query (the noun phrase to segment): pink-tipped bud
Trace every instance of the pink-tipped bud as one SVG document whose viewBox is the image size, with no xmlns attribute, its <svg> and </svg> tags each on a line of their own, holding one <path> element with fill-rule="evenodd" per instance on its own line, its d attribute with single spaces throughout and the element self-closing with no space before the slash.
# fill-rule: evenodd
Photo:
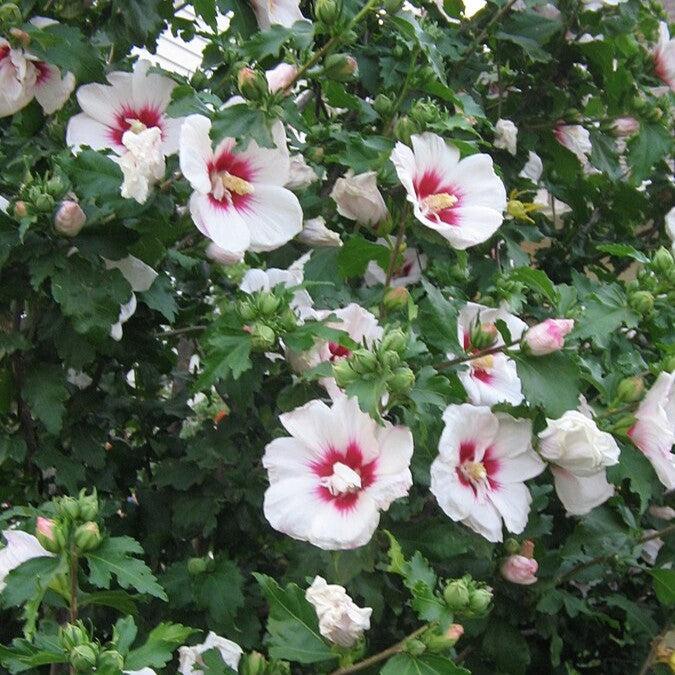
<svg viewBox="0 0 675 675">
<path fill-rule="evenodd" d="M 237 74 L 237 82 L 239 90 L 242 96 L 248 100 L 257 101 L 262 99 L 268 92 L 268 86 L 265 77 L 259 72 L 249 67 L 242 67 Z"/>
<path fill-rule="evenodd" d="M 492 347 L 496 342 L 499 335 L 498 331 L 495 325 L 491 323 L 475 323 L 471 330 L 470 339 L 470 345 L 472 349 L 479 350 L 486 349 Z"/>
<path fill-rule="evenodd" d="M 620 117 L 615 120 L 612 126 L 612 130 L 615 136 L 620 137 L 628 137 L 633 135 L 638 132 L 640 128 L 640 124 L 638 120 L 632 117 Z"/>
<path fill-rule="evenodd" d="M 570 319 L 548 319 L 530 328 L 524 335 L 523 340 L 524 346 L 529 353 L 536 356 L 546 355 L 559 350 L 563 348 L 566 335 L 571 332 L 574 326 L 574 321 Z"/>
<path fill-rule="evenodd" d="M 405 287 L 395 287 L 389 289 L 385 294 L 383 302 L 385 308 L 392 311 L 403 309 L 408 306 L 409 292 Z"/>
<path fill-rule="evenodd" d="M 74 237 L 80 232 L 86 221 L 86 215 L 77 202 L 69 200 L 66 200 L 61 203 L 55 216 L 54 222 L 55 230 L 60 234 L 67 237 Z"/>
<path fill-rule="evenodd" d="M 445 634 L 446 638 L 455 642 L 457 642 L 464 633 L 464 629 L 461 624 L 453 623 L 447 630 Z"/>
<path fill-rule="evenodd" d="M 538 570 L 538 564 L 536 560 L 522 555 L 515 554 L 507 557 L 504 561 L 501 567 L 501 575 L 508 581 L 515 584 L 524 585 L 529 585 L 534 584 L 537 580 L 536 574 Z"/>
<path fill-rule="evenodd" d="M 55 529 L 56 525 L 55 521 L 41 516 L 36 518 L 36 537 L 42 546 L 47 550 L 51 552 L 57 552 L 59 548 Z"/>
<path fill-rule="evenodd" d="M 16 218 L 22 218 L 28 215 L 28 209 L 26 203 L 23 201 L 17 201 L 14 205 L 14 214 Z"/>
<path fill-rule="evenodd" d="M 298 72 L 298 67 L 287 63 L 281 63 L 273 69 L 266 71 L 265 75 L 268 85 L 269 91 L 274 93 L 288 89 L 293 83 Z"/>
</svg>

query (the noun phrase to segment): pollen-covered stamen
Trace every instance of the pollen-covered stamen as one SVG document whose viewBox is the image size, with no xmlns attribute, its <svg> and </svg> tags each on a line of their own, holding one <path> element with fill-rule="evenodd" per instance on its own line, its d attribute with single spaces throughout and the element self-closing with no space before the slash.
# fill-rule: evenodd
<svg viewBox="0 0 675 675">
<path fill-rule="evenodd" d="M 469 480 L 474 483 L 479 483 L 487 478 L 487 471 L 482 462 L 465 462 L 462 467 L 462 471 Z"/>
<path fill-rule="evenodd" d="M 483 371 L 489 371 L 493 368 L 494 364 L 494 355 L 489 354 L 473 360 L 471 362 L 472 368 Z"/>
<path fill-rule="evenodd" d="M 225 198 L 230 201 L 233 194 L 242 196 L 251 194 L 255 192 L 254 186 L 248 181 L 238 176 L 232 174 L 226 171 L 221 172 L 215 172 L 211 175 L 212 193 L 214 198 L 218 200 Z"/>
<path fill-rule="evenodd" d="M 356 493 L 361 490 L 362 486 L 361 475 L 348 466 L 340 462 L 336 462 L 333 466 L 333 473 L 320 479 L 320 485 L 328 489 L 332 496 L 337 496 Z"/>
<path fill-rule="evenodd" d="M 452 207 L 459 201 L 457 197 L 446 192 L 441 192 L 443 193 L 431 194 L 421 200 L 421 205 L 423 210 L 430 213 L 436 213 Z"/>
<path fill-rule="evenodd" d="M 133 118 L 126 118 L 125 122 L 129 125 L 128 130 L 136 134 L 138 134 L 144 131 L 148 128 L 141 120 Z"/>
</svg>

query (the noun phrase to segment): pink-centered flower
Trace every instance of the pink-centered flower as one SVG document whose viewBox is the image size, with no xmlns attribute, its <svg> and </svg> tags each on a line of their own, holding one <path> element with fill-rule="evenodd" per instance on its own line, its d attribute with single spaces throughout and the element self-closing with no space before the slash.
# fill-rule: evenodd
<svg viewBox="0 0 675 675">
<path fill-rule="evenodd" d="M 671 38 L 669 33 L 668 24 L 663 21 L 659 23 L 659 38 L 653 53 L 654 66 L 657 77 L 663 81 L 671 90 L 675 92 L 675 38 Z"/>
<path fill-rule="evenodd" d="M 24 48 L 13 48 L 7 40 L 0 38 L 0 117 L 12 115 L 30 103 L 35 98 L 46 114 L 51 114 L 62 108 L 70 96 L 75 86 L 75 79 L 72 73 L 61 74 L 60 70 L 55 66 L 39 59 Z M 38 28 L 42 28 L 57 22 L 40 17 L 37 17 L 30 22 Z"/>
<path fill-rule="evenodd" d="M 265 30 L 269 29 L 273 24 L 278 24 L 288 28 L 292 27 L 295 22 L 305 18 L 302 14 L 299 7 L 299 0 L 250 0 L 251 5 L 255 14 L 260 29 Z"/>
<path fill-rule="evenodd" d="M 515 362 L 505 354 L 499 352 L 478 357 L 464 364 L 458 375 L 472 404 L 490 406 L 503 401 L 517 406 L 524 399 L 522 389 Z M 475 303 L 468 303 L 460 311 L 458 317 L 458 339 L 467 354 L 479 351 L 471 342 L 471 330 L 478 324 L 493 328 L 496 321 L 501 320 L 505 322 L 514 341 L 519 340 L 528 325 L 520 319 L 502 308 L 491 308 Z M 493 346 L 501 346 L 505 343 L 497 332 Z M 458 355 L 449 353 L 448 359 L 454 358 Z"/>
<path fill-rule="evenodd" d="M 530 421 L 517 419 L 502 413 L 493 413 L 486 407 L 463 404 L 449 406 L 443 414 L 444 428 L 439 443 L 439 455 L 431 465 L 431 490 L 443 511 L 455 521 L 460 521 L 492 542 L 502 541 L 502 522 L 511 533 L 521 533 L 527 524 L 531 497 L 524 481 L 540 474 L 546 466 L 531 447 L 532 426 Z"/>
<path fill-rule="evenodd" d="M 530 585 L 536 583 L 537 579 L 538 564 L 536 560 L 519 554 L 515 554 L 507 557 L 504 561 L 500 569 L 502 576 L 508 581 L 515 584 L 524 585 Z"/>
<path fill-rule="evenodd" d="M 529 352 L 536 356 L 546 355 L 560 350 L 564 347 L 565 337 L 574 327 L 574 321 L 566 319 L 547 319 L 542 322 L 528 329 L 523 338 L 523 342 Z"/>
<path fill-rule="evenodd" d="M 420 282 L 422 271 L 426 268 L 427 262 L 427 256 L 416 249 L 411 247 L 406 249 L 403 254 L 401 264 L 393 270 L 390 282 L 390 286 L 395 287 L 403 287 Z M 365 286 L 373 286 L 379 284 L 384 284 L 386 280 L 386 271 L 379 266 L 377 262 L 371 261 L 369 263 L 364 276 Z M 385 244 L 385 239 L 378 239 L 378 243 Z"/>
<path fill-rule="evenodd" d="M 273 528 L 290 536 L 327 550 L 352 549 L 364 545 L 370 540 L 378 525 L 381 511 L 387 510 L 394 500 L 406 496 L 413 482 L 409 467 L 413 450 L 412 434 L 408 428 L 385 422 L 380 426 L 368 415 L 361 411 L 356 400 L 340 396 L 330 408 L 317 399 L 279 417 L 290 436 L 275 439 L 266 446 L 263 463 L 268 472 L 270 484 L 264 498 L 264 513 Z"/>
<path fill-rule="evenodd" d="M 476 154 L 460 160 L 459 150 L 454 146 L 449 145 L 438 135 L 430 133 L 412 136 L 412 149 L 400 142 L 396 144 L 391 157 L 399 178 L 408 193 L 408 199 L 413 205 L 415 217 L 426 226 L 438 232 L 455 248 L 462 250 L 485 241 L 490 238 L 502 223 L 507 202 L 504 184 L 495 172 L 491 157 L 485 154 Z"/>
<path fill-rule="evenodd" d="M 88 146 L 95 150 L 110 149 L 122 157 L 130 151 L 123 139 L 126 133 L 137 134 L 155 128 L 159 129 L 161 137 L 160 149 L 165 156 L 175 153 L 178 149 L 179 131 L 184 118 L 169 118 L 166 113 L 176 83 L 168 77 L 147 72 L 151 65 L 148 61 L 140 60 L 135 65 L 132 73 L 116 71 L 107 76 L 109 85 L 94 83 L 81 86 L 76 93 L 82 112 L 72 117 L 67 125 L 66 142 L 72 148 Z"/>
<path fill-rule="evenodd" d="M 271 251 L 285 244 L 301 231 L 303 214 L 297 197 L 283 186 L 288 179 L 289 169 L 289 156 L 278 148 L 261 148 L 252 140 L 245 151 L 235 149 L 235 138 L 224 138 L 213 151 L 209 133 L 212 122 L 202 115 L 191 115 L 185 121 L 180 134 L 180 162 L 181 170 L 194 189 L 189 205 L 193 221 L 199 230 L 222 249 L 234 255 L 249 251 Z"/>
<path fill-rule="evenodd" d="M 653 465 L 659 479 L 668 490 L 675 489 L 675 455 L 672 450 L 675 439 L 675 372 L 667 373 L 662 371 L 657 379 L 640 404 L 635 415 L 637 422 L 629 429 L 628 434 L 632 441 L 645 455 Z"/>
</svg>

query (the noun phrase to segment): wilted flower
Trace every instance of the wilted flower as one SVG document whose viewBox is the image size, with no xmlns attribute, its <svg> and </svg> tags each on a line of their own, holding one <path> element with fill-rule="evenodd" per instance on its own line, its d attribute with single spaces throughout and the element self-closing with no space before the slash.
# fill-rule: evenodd
<svg viewBox="0 0 675 675">
<path fill-rule="evenodd" d="M 517 149 L 517 139 L 518 129 L 514 123 L 510 120 L 503 119 L 499 119 L 495 126 L 495 136 L 494 145 L 496 148 L 503 149 L 515 156 Z"/>
<path fill-rule="evenodd" d="M 454 146 L 447 145 L 441 136 L 431 133 L 411 136 L 412 149 L 400 142 L 396 144 L 391 157 L 400 180 L 408 194 L 408 199 L 413 205 L 415 217 L 425 225 L 441 234 L 454 248 L 462 250 L 485 241 L 490 238 L 502 223 L 507 201 L 505 188 L 500 178 L 495 173 L 491 156 L 484 154 L 475 154 L 460 160 L 459 150 Z"/>
<path fill-rule="evenodd" d="M 303 155 L 299 154 L 290 155 L 289 176 L 284 186 L 289 189 L 302 189 L 319 179 L 313 168 L 306 163 Z"/>
<path fill-rule="evenodd" d="M 546 319 L 546 320 L 528 329 L 521 340 L 526 347 L 528 352 L 536 356 L 546 355 L 556 351 L 560 350 L 564 347 L 565 337 L 574 327 L 574 321 L 566 319 Z"/>
<path fill-rule="evenodd" d="M 542 457 L 550 462 L 557 494 L 569 515 L 583 515 L 611 497 L 614 491 L 612 486 L 607 482 L 605 468 L 618 463 L 620 451 L 616 442 L 611 434 L 601 431 L 593 420 L 576 410 L 568 410 L 557 420 L 548 419 L 546 429 L 539 434 L 539 451 Z"/>
<path fill-rule="evenodd" d="M 582 0 L 586 10 L 597 11 L 606 7 L 615 7 L 627 0 Z"/>
<path fill-rule="evenodd" d="M 383 198 L 377 186 L 376 173 L 372 171 L 356 175 L 350 170 L 342 178 L 338 178 L 330 194 L 331 198 L 336 202 L 338 213 L 344 217 L 366 225 L 374 226 L 386 218 L 388 214 L 387 208 Z"/>
<path fill-rule="evenodd" d="M 157 126 L 136 132 L 133 128 L 125 132 L 122 138 L 122 144 L 128 150 L 116 160 L 122 170 L 124 179 L 121 188 L 121 197 L 126 198 L 131 198 L 142 204 L 146 201 L 151 187 L 165 175 L 165 160 L 162 148 L 162 140 L 161 131 Z"/>
<path fill-rule="evenodd" d="M 45 557 L 53 557 L 53 554 L 46 550 L 39 542 L 35 536 L 19 530 L 6 530 L 2 533 L 7 543 L 4 548 L 0 549 L 0 592 L 4 589 L 6 585 L 5 580 L 8 574 L 13 570 L 25 562 L 34 558 Z"/>
<path fill-rule="evenodd" d="M 539 155 L 530 150 L 528 153 L 528 159 L 520 173 L 519 176 L 530 179 L 533 183 L 537 184 L 541 178 L 543 171 L 543 163 Z"/>
<path fill-rule="evenodd" d="M 77 202 L 70 200 L 65 200 L 60 205 L 56 213 L 54 220 L 55 230 L 61 234 L 68 237 L 74 237 L 80 232 L 86 221 L 86 215 Z"/>
<path fill-rule="evenodd" d="M 302 14 L 299 7 L 299 0 L 275 0 L 272 2 L 269 0 L 251 0 L 251 4 L 257 20 L 260 29 L 265 30 L 269 29 L 273 24 L 278 24 L 288 28 L 292 27 L 295 22 L 305 18 Z"/>
<path fill-rule="evenodd" d="M 279 417 L 290 436 L 277 438 L 266 446 L 262 464 L 268 471 L 270 486 L 265 494 L 264 513 L 273 528 L 295 538 L 328 550 L 350 549 L 365 545 L 371 538 L 379 522 L 380 511 L 387 510 L 393 501 L 407 494 L 412 482 L 409 466 L 413 450 L 412 434 L 408 428 L 385 422 L 381 425 L 361 411 L 356 400 L 340 396 L 330 408 L 317 399 Z"/>
<path fill-rule="evenodd" d="M 423 253 L 419 253 L 414 247 L 406 248 L 402 256 L 403 260 L 399 266 L 395 267 L 392 273 L 389 286 L 394 287 L 403 287 L 420 282 L 422 271 L 426 268 L 427 260 L 427 256 Z M 386 280 L 386 271 L 381 268 L 378 263 L 374 261 L 370 261 L 365 272 L 364 279 L 366 286 L 373 286 L 377 284 L 384 284 Z M 384 244 L 385 239 L 378 239 L 377 242 Z"/>
<path fill-rule="evenodd" d="M 659 23 L 659 36 L 658 41 L 653 53 L 654 64 L 656 75 L 673 91 L 675 91 L 675 38 L 671 38 L 669 33 L 668 24 L 663 21 Z"/>
<path fill-rule="evenodd" d="M 668 490 L 675 489 L 675 455 L 672 450 L 675 439 L 675 372 L 668 373 L 661 372 L 656 381 L 644 398 L 635 414 L 636 422 L 628 431 L 628 435 L 636 446 L 642 451 L 652 464 L 659 479 Z"/>
<path fill-rule="evenodd" d="M 282 62 L 272 69 L 265 72 L 265 76 L 269 87 L 269 91 L 273 93 L 287 89 L 294 80 L 298 72 L 298 67 L 294 65 Z"/>
<path fill-rule="evenodd" d="M 502 521 L 508 530 L 514 533 L 521 533 L 527 524 L 531 495 L 523 482 L 540 474 L 546 466 L 531 447 L 532 424 L 529 420 L 516 419 L 504 413 L 493 413 L 487 407 L 465 404 L 448 406 L 443 414 L 444 427 L 439 443 L 439 455 L 431 465 L 431 490 L 443 511 L 453 520 L 460 521 L 492 542 L 502 541 Z"/>
<path fill-rule="evenodd" d="M 239 255 L 247 250 L 270 251 L 280 247 L 300 232 L 302 225 L 302 210 L 296 196 L 283 186 L 288 179 L 289 157 L 277 148 L 260 148 L 253 140 L 243 152 L 235 151 L 235 139 L 225 137 L 213 152 L 209 135 L 211 121 L 202 115 L 191 115 L 185 120 L 180 137 L 180 164 L 182 172 L 195 190 L 190 199 L 190 211 L 194 222 L 198 229 L 221 248 L 233 255 Z"/>
<path fill-rule="evenodd" d="M 310 219 L 304 221 L 302 230 L 296 238 L 300 242 L 313 247 L 338 247 L 342 246 L 340 235 L 336 232 L 326 227 L 324 218 L 320 216 Z"/>
<path fill-rule="evenodd" d="M 220 654 L 225 664 L 236 671 L 238 668 L 243 651 L 239 645 L 225 638 L 219 636 L 212 631 L 209 632 L 205 641 L 201 644 L 193 646 L 184 646 L 179 649 L 179 665 L 178 672 L 181 675 L 204 675 L 204 671 L 194 666 L 203 665 L 202 654 L 212 649 L 216 649 Z"/>
<path fill-rule="evenodd" d="M 370 628 L 370 617 L 372 613 L 372 608 L 359 608 L 347 593 L 345 588 L 339 585 L 328 584 L 322 577 L 316 576 L 312 584 L 305 592 L 305 597 L 315 608 L 319 621 L 320 633 L 331 642 L 345 648 L 350 648 L 360 639 L 364 631 Z"/>
<path fill-rule="evenodd" d="M 558 124 L 554 130 L 554 136 L 559 143 L 576 155 L 579 160 L 584 166 L 588 165 L 588 156 L 592 150 L 592 146 L 589 133 L 582 125 L 576 125 Z"/>
</svg>

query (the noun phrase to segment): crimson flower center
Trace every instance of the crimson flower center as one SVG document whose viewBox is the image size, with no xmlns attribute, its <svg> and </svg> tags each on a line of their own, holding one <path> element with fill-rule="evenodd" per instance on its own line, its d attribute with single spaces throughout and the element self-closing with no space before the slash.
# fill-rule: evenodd
<svg viewBox="0 0 675 675">
<path fill-rule="evenodd" d="M 328 347 L 329 351 L 331 355 L 329 360 L 333 361 L 339 358 L 347 357 L 351 354 L 351 350 L 344 346 L 334 342 L 329 342 Z"/>
<path fill-rule="evenodd" d="M 164 117 L 162 111 L 155 107 L 147 105 L 139 108 L 135 108 L 126 104 L 122 109 L 116 112 L 114 126 L 110 128 L 109 133 L 112 141 L 119 146 L 123 146 L 123 136 L 128 130 L 137 133 L 153 127 L 158 127 L 162 133 L 162 137 L 164 137 Z"/>
<path fill-rule="evenodd" d="M 456 468 L 456 473 L 459 479 L 460 483 L 471 488 L 475 494 L 499 488 L 499 484 L 495 477 L 500 465 L 498 459 L 492 457 L 494 450 L 489 446 L 483 454 L 482 458 L 478 458 L 475 445 L 471 440 L 460 443 L 459 456 L 459 462 Z"/>
<path fill-rule="evenodd" d="M 456 208 L 461 204 L 461 195 L 455 187 L 444 182 L 444 178 L 434 170 L 427 170 L 421 175 L 416 177 L 413 182 L 415 191 L 419 201 L 419 208 L 425 216 L 450 225 L 458 225 L 458 219 Z"/>
</svg>

